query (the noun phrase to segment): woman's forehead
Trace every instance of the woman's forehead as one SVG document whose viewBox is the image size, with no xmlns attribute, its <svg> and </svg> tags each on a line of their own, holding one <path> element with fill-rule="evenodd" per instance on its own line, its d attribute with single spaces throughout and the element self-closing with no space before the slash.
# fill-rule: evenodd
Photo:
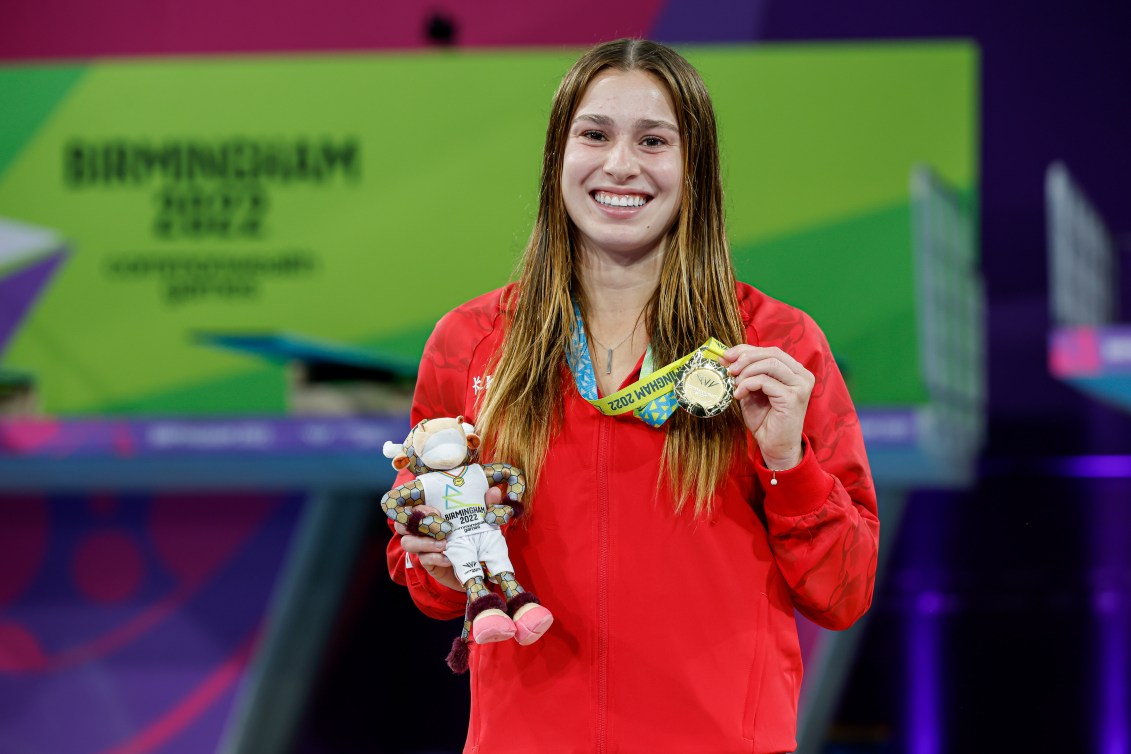
<svg viewBox="0 0 1131 754">
<path fill-rule="evenodd" d="M 600 73 L 588 84 L 578 104 L 573 120 L 580 118 L 598 121 L 631 121 L 641 120 L 675 124 L 676 118 L 671 97 L 664 83 L 653 74 L 637 69 L 626 71 L 608 69 Z"/>
</svg>

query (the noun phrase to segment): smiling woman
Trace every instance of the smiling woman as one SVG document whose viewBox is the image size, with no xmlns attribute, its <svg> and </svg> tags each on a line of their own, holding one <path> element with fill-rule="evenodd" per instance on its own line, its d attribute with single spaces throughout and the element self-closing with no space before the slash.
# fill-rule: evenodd
<svg viewBox="0 0 1131 754">
<path fill-rule="evenodd" d="M 410 421 L 460 415 L 475 423 L 483 438 L 483 456 L 523 467 L 529 484 L 524 517 L 507 534 L 513 564 L 556 617 L 540 642 L 523 648 L 511 641 L 475 643 L 471 655 L 472 707 L 465 752 L 715 752 L 792 752 L 802 670 L 794 610 L 829 628 L 845 628 L 862 615 L 871 602 L 878 545 L 876 500 L 855 412 L 823 335 L 809 316 L 735 280 L 726 240 L 715 118 L 709 95 L 695 69 L 670 48 L 644 40 L 618 40 L 590 49 L 566 74 L 553 100 L 544 153 L 538 214 L 517 282 L 461 306 L 439 321 L 423 355 Z M 464 614 L 466 586 L 455 577 L 443 542 L 396 523 L 388 552 L 391 573 L 427 615 L 452 619 Z M 492 581 L 504 587 L 509 573 L 491 574 Z"/>
</svg>

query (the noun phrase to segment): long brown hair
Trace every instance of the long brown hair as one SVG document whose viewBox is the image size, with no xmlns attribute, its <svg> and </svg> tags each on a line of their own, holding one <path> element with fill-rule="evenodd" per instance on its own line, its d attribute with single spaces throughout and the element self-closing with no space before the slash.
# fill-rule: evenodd
<svg viewBox="0 0 1131 754">
<path fill-rule="evenodd" d="M 647 71 L 666 87 L 676 112 L 683 151 L 684 181 L 680 211 L 668 238 L 658 286 L 645 310 L 655 364 L 664 365 L 695 349 L 711 335 L 731 345 L 744 340 L 744 329 L 735 294 L 735 278 L 725 235 L 723 200 L 715 117 L 709 94 L 697 71 L 671 48 L 646 40 L 620 39 L 591 48 L 568 70 L 553 99 L 545 143 L 537 218 L 521 263 L 518 284 L 504 306 L 508 327 L 477 422 L 494 457 L 504 458 L 526 470 L 531 492 L 528 505 L 537 497 L 537 479 L 552 437 L 562 423 L 563 390 L 562 369 L 569 346 L 574 317 L 571 295 L 584 307 L 574 276 L 575 248 L 572 223 L 566 213 L 561 184 L 562 160 L 571 122 L 589 84 L 602 70 Z M 680 410 L 668 420 L 662 462 L 676 494 L 676 512 L 693 499 L 696 515 L 705 511 L 733 459 L 744 426 L 737 409 L 705 421 Z"/>
</svg>

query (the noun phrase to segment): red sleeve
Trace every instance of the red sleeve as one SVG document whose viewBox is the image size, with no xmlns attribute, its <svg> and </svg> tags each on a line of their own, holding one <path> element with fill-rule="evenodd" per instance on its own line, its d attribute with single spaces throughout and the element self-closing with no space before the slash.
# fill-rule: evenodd
<svg viewBox="0 0 1131 754">
<path fill-rule="evenodd" d="M 799 361 L 815 375 L 816 381 L 806 414 L 803 461 L 791 470 L 772 472 L 766 468 L 759 453 L 754 453 L 755 467 L 765 494 L 764 507 L 776 562 L 792 592 L 797 609 L 816 624 L 831 629 L 846 629 L 865 613 L 872 601 L 878 555 L 879 524 L 876 497 L 864 447 L 859 421 L 844 382 L 822 332 L 808 315 L 796 310 L 780 347 Z"/>
<path fill-rule="evenodd" d="M 423 419 L 464 415 L 471 422 L 466 398 L 472 354 L 489 331 L 484 329 L 490 307 L 480 306 L 471 309 L 466 305 L 442 318 L 427 341 L 420 364 L 410 415 L 410 425 L 414 426 Z M 445 619 L 463 616 L 466 605 L 466 593 L 448 588 L 431 577 L 414 556 L 409 562 L 395 532 L 387 545 L 387 564 L 391 578 L 397 583 L 408 587 L 411 597 L 420 610 L 431 617 Z M 406 470 L 397 475 L 396 486 L 414 477 Z"/>
</svg>

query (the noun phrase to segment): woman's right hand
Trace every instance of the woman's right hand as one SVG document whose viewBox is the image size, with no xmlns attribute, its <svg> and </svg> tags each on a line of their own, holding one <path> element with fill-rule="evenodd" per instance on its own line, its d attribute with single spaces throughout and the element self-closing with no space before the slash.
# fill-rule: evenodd
<svg viewBox="0 0 1131 754">
<path fill-rule="evenodd" d="M 465 591 L 454 574 L 451 563 L 444 553 L 446 542 L 409 532 L 405 526 L 399 523 L 394 523 L 395 532 L 401 536 L 401 546 L 406 553 L 415 554 L 424 569 L 441 584 L 458 591 Z M 433 507 L 425 505 L 416 509 L 442 518 L 441 512 Z"/>
</svg>

